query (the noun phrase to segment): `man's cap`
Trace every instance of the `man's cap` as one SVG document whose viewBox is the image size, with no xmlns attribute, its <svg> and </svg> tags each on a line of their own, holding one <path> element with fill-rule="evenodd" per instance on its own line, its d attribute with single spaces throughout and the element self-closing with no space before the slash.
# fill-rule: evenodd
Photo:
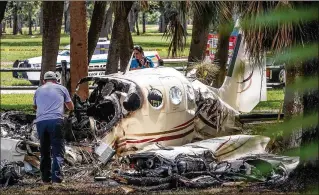
<svg viewBox="0 0 319 195">
<path fill-rule="evenodd" d="M 45 73 L 44 76 L 44 80 L 57 80 L 57 76 L 55 72 L 51 71 L 49 71 Z"/>
</svg>

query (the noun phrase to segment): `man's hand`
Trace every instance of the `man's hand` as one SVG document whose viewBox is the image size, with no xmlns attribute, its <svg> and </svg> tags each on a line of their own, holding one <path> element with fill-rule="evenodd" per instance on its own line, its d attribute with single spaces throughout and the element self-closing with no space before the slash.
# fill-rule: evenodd
<svg viewBox="0 0 319 195">
<path fill-rule="evenodd" d="M 72 101 L 68 102 L 65 103 L 65 104 L 68 110 L 72 111 L 73 109 L 74 111 L 74 105 Z"/>
</svg>

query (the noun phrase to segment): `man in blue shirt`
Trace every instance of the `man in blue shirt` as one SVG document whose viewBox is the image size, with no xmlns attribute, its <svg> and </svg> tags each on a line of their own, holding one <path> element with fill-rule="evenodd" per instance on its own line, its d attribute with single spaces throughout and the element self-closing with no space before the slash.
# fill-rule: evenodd
<svg viewBox="0 0 319 195">
<path fill-rule="evenodd" d="M 36 119 L 35 121 L 40 142 L 40 149 L 41 157 L 40 166 L 42 181 L 45 183 L 51 182 L 58 183 L 62 182 L 63 178 L 63 175 L 61 171 L 61 166 L 63 165 L 65 148 L 64 147 L 63 119 L 64 109 L 64 105 L 70 110 L 74 109 L 73 103 L 67 90 L 64 86 L 57 84 L 57 78 L 55 73 L 51 71 L 44 73 L 44 84 L 36 90 L 34 97 L 34 108 L 36 111 Z M 52 169 L 51 171 L 51 152 L 53 160 Z"/>
<path fill-rule="evenodd" d="M 153 68 L 154 66 L 152 60 L 147 57 L 144 56 L 143 48 L 141 46 L 137 45 L 136 47 L 135 45 L 133 49 L 134 53 L 134 58 L 133 58 L 131 63 L 130 70 L 133 70 L 145 68 Z"/>
</svg>

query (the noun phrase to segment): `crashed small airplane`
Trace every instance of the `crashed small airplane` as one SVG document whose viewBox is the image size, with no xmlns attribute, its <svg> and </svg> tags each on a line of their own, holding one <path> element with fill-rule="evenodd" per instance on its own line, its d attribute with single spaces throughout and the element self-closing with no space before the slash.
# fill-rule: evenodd
<svg viewBox="0 0 319 195">
<path fill-rule="evenodd" d="M 275 182 L 284 181 L 299 162 L 299 157 L 280 156 L 267 153 L 265 148 L 270 139 L 266 137 L 257 135 L 234 135 L 235 118 L 242 112 L 249 112 L 261 101 L 266 99 L 266 88 L 265 63 L 255 65 L 250 62 L 244 51 L 245 46 L 239 33 L 232 59 L 223 85 L 217 89 L 202 83 L 193 76 L 197 70 L 192 70 L 185 76 L 174 68 L 164 67 L 151 68 L 129 71 L 129 65 L 126 72 L 109 75 L 82 78 L 78 83 L 78 87 L 84 82 L 92 82 L 95 87 L 87 99 L 83 101 L 76 93 L 73 98 L 75 106 L 74 112 L 66 121 L 66 139 L 68 143 L 64 159 L 71 165 L 82 164 L 84 158 L 89 163 L 85 154 L 89 153 L 95 165 L 95 158 L 99 159 L 100 163 L 105 164 L 116 154 L 121 165 L 121 169 L 108 173 L 108 177 L 120 183 L 139 186 L 139 190 L 145 191 L 176 188 L 180 186 L 198 188 L 220 185 L 226 182 L 235 181 L 242 181 Z M 3 113 L 1 117 L 1 149 L 0 184 L 10 185 L 16 183 L 20 178 L 20 167 L 24 166 L 25 171 L 32 172 L 39 169 L 39 146 L 35 125 L 26 121 L 31 121 L 33 116 L 20 116 L 14 113 Z M 17 170 L 12 174 L 7 174 L 13 170 Z M 98 176 L 98 179 L 107 178 Z M 93 152 L 98 155 L 91 155 Z M 20 125 L 15 124 L 20 121 Z"/>
<path fill-rule="evenodd" d="M 265 66 L 251 64 L 245 54 L 243 41 L 241 35 L 239 35 L 232 61 L 228 69 L 228 73 L 222 87 L 218 89 L 205 85 L 192 76 L 193 70 L 186 77 L 180 72 L 173 68 L 165 67 L 150 68 L 103 76 L 93 77 L 85 77 L 79 81 L 78 86 L 86 82 L 94 82 L 95 88 L 87 100 L 81 101 L 79 96 L 74 95 L 75 111 L 75 123 L 87 124 L 101 143 L 95 150 L 102 162 L 106 162 L 116 153 L 121 156 L 145 149 L 158 144 L 165 146 L 179 146 L 192 142 L 197 139 L 205 139 L 216 136 L 227 135 L 227 130 L 234 126 L 235 118 L 240 112 L 249 112 L 262 100 L 266 99 Z"/>
</svg>

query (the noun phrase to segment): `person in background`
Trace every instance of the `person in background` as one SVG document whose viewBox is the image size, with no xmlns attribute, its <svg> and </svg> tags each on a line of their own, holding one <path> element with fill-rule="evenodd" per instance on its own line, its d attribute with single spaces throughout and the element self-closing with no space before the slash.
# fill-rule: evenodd
<svg viewBox="0 0 319 195">
<path fill-rule="evenodd" d="M 35 120 L 37 131 L 40 141 L 40 147 L 41 159 L 40 164 L 41 176 L 43 183 L 48 183 L 52 181 L 54 183 L 61 183 L 63 180 L 63 175 L 61 171 L 61 166 L 63 165 L 65 148 L 63 128 L 63 123 L 64 105 L 70 111 L 74 109 L 74 106 L 68 91 L 63 85 L 57 84 L 57 80 L 56 73 L 49 71 L 44 74 L 44 78 L 43 85 L 36 90 L 34 97 L 34 108 L 36 111 L 36 120 Z M 52 153 L 53 162 L 51 167 L 51 155 Z"/>
<path fill-rule="evenodd" d="M 153 68 L 154 66 L 152 60 L 147 57 L 144 56 L 143 48 L 141 46 L 137 45 L 133 48 L 134 55 L 134 59 L 133 57 L 130 67 L 130 70 L 133 70 L 145 68 Z"/>
</svg>

